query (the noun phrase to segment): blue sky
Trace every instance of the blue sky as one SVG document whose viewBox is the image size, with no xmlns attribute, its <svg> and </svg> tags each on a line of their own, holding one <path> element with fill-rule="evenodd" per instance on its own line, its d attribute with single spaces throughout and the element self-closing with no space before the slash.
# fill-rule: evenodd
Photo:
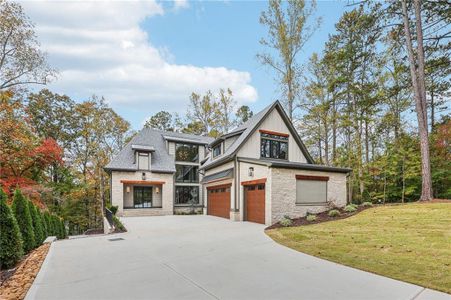
<svg viewBox="0 0 451 300">
<path fill-rule="evenodd" d="M 131 123 L 134 129 L 140 129 L 145 118 L 161 110 L 183 114 L 186 110 L 191 90 L 201 93 L 207 89 L 232 88 L 239 103 L 249 105 L 253 111 L 257 111 L 279 97 L 272 71 L 260 65 L 255 58 L 256 53 L 263 49 L 258 40 L 266 35 L 266 30 L 259 22 L 260 13 L 268 7 L 265 1 L 178 2 L 142 2 L 105 3 L 91 2 L 75 6 L 69 2 L 23 3 L 25 10 L 36 24 L 39 38 L 43 47 L 48 53 L 50 63 L 60 70 L 60 78 L 49 86 L 51 90 L 66 94 L 79 101 L 86 99 L 92 94 L 103 95 L 117 112 Z M 334 33 L 334 25 L 346 9 L 347 2 L 318 1 L 316 15 L 322 17 L 323 21 L 321 26 L 312 37 L 299 57 L 301 62 L 306 62 L 312 53 L 322 51 L 329 34 Z"/>
</svg>

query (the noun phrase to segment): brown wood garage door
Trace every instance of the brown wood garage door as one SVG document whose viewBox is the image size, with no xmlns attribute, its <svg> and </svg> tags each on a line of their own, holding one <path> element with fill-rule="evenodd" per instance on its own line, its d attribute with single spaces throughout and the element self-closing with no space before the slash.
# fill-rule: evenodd
<svg viewBox="0 0 451 300">
<path fill-rule="evenodd" d="M 258 223 L 265 224 L 265 184 L 257 184 L 255 185 L 246 185 L 245 187 L 246 215 L 246 220 L 249 221 Z"/>
<path fill-rule="evenodd" d="M 230 195 L 231 185 L 229 184 L 227 185 L 222 185 L 207 187 L 208 199 L 208 214 L 214 216 L 221 217 L 229 219 L 230 217 Z"/>
</svg>

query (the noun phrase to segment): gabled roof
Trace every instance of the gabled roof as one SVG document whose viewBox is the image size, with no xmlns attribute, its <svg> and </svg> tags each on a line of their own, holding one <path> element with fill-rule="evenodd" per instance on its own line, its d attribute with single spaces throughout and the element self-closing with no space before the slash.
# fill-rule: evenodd
<svg viewBox="0 0 451 300">
<path fill-rule="evenodd" d="M 306 159 L 309 164 L 315 164 L 307 149 L 303 143 L 292 123 L 289 119 L 282 106 L 279 101 L 276 101 L 271 104 L 255 115 L 246 122 L 224 135 L 225 136 L 233 136 L 235 133 L 238 134 L 242 132 L 238 139 L 229 147 L 221 157 L 214 160 L 209 158 L 200 169 L 208 169 L 226 162 L 232 160 L 241 147 L 256 130 L 270 113 L 275 109 L 277 109 L 296 142 L 300 148 Z"/>
<path fill-rule="evenodd" d="M 171 173 L 175 172 L 175 164 L 174 157 L 169 154 L 166 145 L 166 139 L 170 138 L 179 139 L 183 139 L 184 142 L 190 142 L 196 144 L 208 144 L 213 141 L 213 138 L 174 132 L 170 132 L 147 128 L 143 128 L 140 132 L 138 132 L 126 146 L 105 166 L 105 170 L 110 170 L 136 171 L 137 167 L 134 156 L 134 147 L 137 150 L 135 145 L 139 145 L 139 148 L 148 149 L 153 149 L 151 157 L 151 172 Z"/>
</svg>

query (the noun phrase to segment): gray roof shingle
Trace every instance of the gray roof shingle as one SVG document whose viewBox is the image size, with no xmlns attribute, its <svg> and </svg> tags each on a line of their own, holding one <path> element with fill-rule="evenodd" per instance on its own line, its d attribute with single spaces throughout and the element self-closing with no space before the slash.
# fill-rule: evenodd
<svg viewBox="0 0 451 300">
<path fill-rule="evenodd" d="M 132 145 L 136 145 L 153 147 L 154 151 L 151 155 L 151 172 L 164 172 L 171 173 L 175 172 L 175 164 L 174 157 L 169 154 L 166 147 L 165 137 L 170 137 L 182 139 L 186 141 L 190 141 L 194 143 L 203 144 L 208 144 L 212 142 L 213 138 L 174 132 L 169 132 L 148 128 L 144 128 L 139 132 L 138 132 L 126 146 L 105 166 L 105 170 L 116 170 L 133 171 L 137 170 L 137 165 L 134 161 L 134 150 L 132 149 Z"/>
</svg>

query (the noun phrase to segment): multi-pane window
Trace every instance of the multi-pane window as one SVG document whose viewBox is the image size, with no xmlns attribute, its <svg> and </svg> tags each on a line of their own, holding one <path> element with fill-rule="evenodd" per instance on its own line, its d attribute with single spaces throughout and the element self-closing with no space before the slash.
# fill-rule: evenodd
<svg viewBox="0 0 451 300">
<path fill-rule="evenodd" d="M 199 187 L 197 186 L 176 186 L 175 189 L 175 204 L 199 204 Z"/>
<path fill-rule="evenodd" d="M 175 154 L 176 161 L 197 162 L 199 161 L 199 156 L 198 145 L 189 144 L 181 143 L 176 143 L 176 147 Z"/>
<path fill-rule="evenodd" d="M 266 158 L 288 159 L 288 137 L 279 135 L 263 133 L 261 135 L 261 157 Z"/>
<path fill-rule="evenodd" d="M 133 198 L 134 208 L 148 208 L 152 207 L 152 188 L 150 187 L 145 187 L 135 186 L 134 189 Z"/>
<path fill-rule="evenodd" d="M 199 170 L 198 166 L 184 165 L 176 165 L 176 182 L 191 183 L 198 183 L 199 181 Z"/>
<path fill-rule="evenodd" d="M 221 155 L 221 144 L 218 145 L 214 147 L 212 153 L 213 151 L 213 157 L 217 157 L 217 156 Z"/>
</svg>

